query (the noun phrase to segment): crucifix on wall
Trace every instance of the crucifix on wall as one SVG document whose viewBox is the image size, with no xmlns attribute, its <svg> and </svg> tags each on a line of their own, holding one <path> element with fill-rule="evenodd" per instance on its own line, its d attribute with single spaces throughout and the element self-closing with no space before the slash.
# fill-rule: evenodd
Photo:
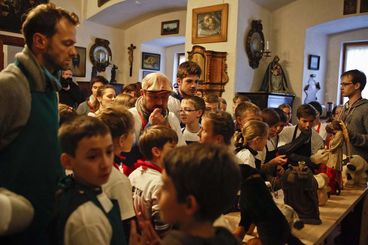
<svg viewBox="0 0 368 245">
<path fill-rule="evenodd" d="M 129 44 L 131 45 L 128 48 L 128 57 L 130 69 L 129 76 L 130 74 L 130 78 L 132 76 L 133 60 L 133 52 L 135 48 L 136 50 L 136 46 L 132 45 L 134 44 Z"/>
</svg>

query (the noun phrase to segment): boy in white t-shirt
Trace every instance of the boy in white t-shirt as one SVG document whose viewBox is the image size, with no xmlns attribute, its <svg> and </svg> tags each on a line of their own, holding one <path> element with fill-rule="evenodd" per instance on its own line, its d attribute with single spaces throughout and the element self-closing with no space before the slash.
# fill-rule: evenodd
<svg viewBox="0 0 368 245">
<path fill-rule="evenodd" d="M 180 114 L 179 113 L 181 123 L 185 125 L 182 129 L 183 137 L 187 145 L 199 141 L 199 137 L 198 134 L 201 128 L 200 121 L 203 114 L 205 110 L 205 103 L 203 99 L 197 96 L 190 96 L 185 98 L 181 101 Z"/>
<path fill-rule="evenodd" d="M 159 198 L 159 194 L 162 184 L 161 174 L 163 165 L 163 159 L 166 154 L 177 145 L 178 137 L 176 133 L 173 129 L 160 125 L 156 125 L 145 129 L 139 140 L 139 148 L 146 160 L 144 161 L 138 160 L 137 165 L 141 165 L 129 175 L 133 190 L 133 203 L 135 210 L 142 212 L 142 215 L 147 219 L 151 220 L 154 228 L 159 235 L 163 235 L 170 229 L 169 225 L 162 222 L 160 216 L 158 202 Z"/>
</svg>

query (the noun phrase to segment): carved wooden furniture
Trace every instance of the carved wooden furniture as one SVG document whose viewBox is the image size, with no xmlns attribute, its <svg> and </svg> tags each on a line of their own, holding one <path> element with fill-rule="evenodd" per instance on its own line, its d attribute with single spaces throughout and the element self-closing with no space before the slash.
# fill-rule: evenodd
<svg viewBox="0 0 368 245">
<path fill-rule="evenodd" d="M 201 46 L 195 44 L 190 52 L 188 52 L 188 60 L 198 63 L 201 68 L 202 72 L 197 90 L 203 93 L 203 95 L 208 94 L 215 94 L 221 96 L 225 90 L 225 86 L 229 79 L 228 77 L 226 60 L 227 52 L 220 52 L 208 50 Z"/>
</svg>

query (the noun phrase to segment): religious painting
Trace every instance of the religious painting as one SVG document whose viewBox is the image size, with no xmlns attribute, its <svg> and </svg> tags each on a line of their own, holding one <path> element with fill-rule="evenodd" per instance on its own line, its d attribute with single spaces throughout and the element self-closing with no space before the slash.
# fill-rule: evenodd
<svg viewBox="0 0 368 245">
<path fill-rule="evenodd" d="M 357 11 L 357 0 L 344 0 L 344 4 L 343 13 L 344 15 L 355 14 Z"/>
<path fill-rule="evenodd" d="M 146 76 L 151 73 L 153 73 L 153 71 L 149 71 L 143 70 L 142 73 L 142 79 Z"/>
<path fill-rule="evenodd" d="M 166 21 L 161 23 L 161 35 L 162 35 L 179 34 L 179 20 L 173 20 L 171 21 Z"/>
<path fill-rule="evenodd" d="M 221 42 L 227 41 L 228 8 L 228 4 L 220 4 L 211 6 L 193 9 L 192 14 L 192 43 L 196 44 L 200 43 L 204 43 Z"/>
<path fill-rule="evenodd" d="M 71 68 L 74 77 L 85 77 L 86 75 L 86 48 L 82 47 L 79 47 L 75 46 L 77 53 L 72 59 L 72 64 Z"/>
<path fill-rule="evenodd" d="M 47 0 L 12 0 L 2 1 L 0 0 L 0 30 L 17 33 L 21 33 L 22 17 L 30 10 L 40 4 L 50 2 Z"/>
<path fill-rule="evenodd" d="M 142 55 L 142 69 L 149 70 L 155 70 L 159 71 L 160 69 L 160 54 L 150 53 L 143 52 Z"/>
</svg>

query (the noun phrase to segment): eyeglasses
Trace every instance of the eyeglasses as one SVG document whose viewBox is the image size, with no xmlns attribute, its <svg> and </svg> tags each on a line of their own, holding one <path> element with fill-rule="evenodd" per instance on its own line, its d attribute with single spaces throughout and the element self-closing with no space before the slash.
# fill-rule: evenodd
<svg viewBox="0 0 368 245">
<path fill-rule="evenodd" d="M 190 113 L 188 112 L 199 111 L 196 109 L 182 108 L 179 110 L 179 112 Z"/>
<path fill-rule="evenodd" d="M 345 83 L 343 82 L 339 84 L 343 87 L 345 87 L 349 85 L 354 84 L 351 82 L 347 82 Z"/>
</svg>

